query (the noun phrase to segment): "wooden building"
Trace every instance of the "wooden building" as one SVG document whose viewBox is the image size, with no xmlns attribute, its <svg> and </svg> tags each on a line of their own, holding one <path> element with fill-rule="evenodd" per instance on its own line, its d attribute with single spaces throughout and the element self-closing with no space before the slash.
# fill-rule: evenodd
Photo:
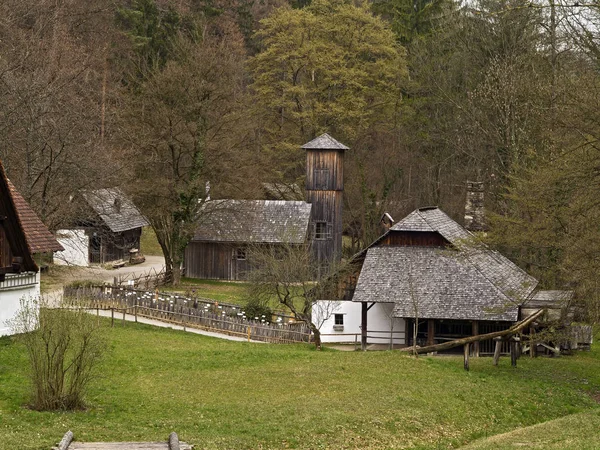
<svg viewBox="0 0 600 450">
<path fill-rule="evenodd" d="M 315 260 L 319 267 L 325 269 L 331 264 L 340 260 L 342 252 L 342 225 L 344 176 L 344 151 L 350 149 L 325 133 L 302 146 L 306 151 L 306 190 L 307 202 L 312 204 L 311 231 L 311 245 Z"/>
<path fill-rule="evenodd" d="M 307 242 L 311 209 L 311 205 L 302 201 L 262 200 L 214 200 L 207 203 L 193 238 L 186 248 L 184 258 L 184 276 L 205 279 L 245 280 L 250 269 L 248 261 L 248 249 L 253 246 L 268 246 L 301 245 Z"/>
<path fill-rule="evenodd" d="M 343 154 L 348 148 L 326 133 L 302 146 L 306 153 L 306 202 L 290 200 L 299 196 L 298 185 L 266 184 L 265 189 L 267 197 L 281 200 L 214 200 L 207 203 L 199 221 L 195 235 L 186 248 L 184 260 L 185 273 L 188 277 L 235 280 L 246 279 L 250 267 L 246 258 L 246 248 L 251 245 L 292 245 L 309 244 L 314 256 L 315 266 L 322 273 L 334 262 L 340 261 L 342 250 Z"/>
<path fill-rule="evenodd" d="M 82 192 L 79 198 L 73 201 L 77 216 L 69 228 L 57 231 L 57 237 L 66 250 L 55 255 L 55 262 L 59 264 L 67 264 L 85 266 L 92 264 L 101 264 L 118 260 L 128 260 L 131 249 L 139 249 L 142 227 L 150 224 L 129 198 L 119 188 L 112 188 Z"/>
<path fill-rule="evenodd" d="M 12 318 L 20 306 L 20 300 L 27 297 L 34 298 L 38 297 L 40 293 L 40 286 L 39 269 L 34 259 L 34 255 L 62 250 L 63 248 L 45 226 L 7 178 L 0 162 L 0 336 L 11 333 L 6 321 Z"/>
</svg>

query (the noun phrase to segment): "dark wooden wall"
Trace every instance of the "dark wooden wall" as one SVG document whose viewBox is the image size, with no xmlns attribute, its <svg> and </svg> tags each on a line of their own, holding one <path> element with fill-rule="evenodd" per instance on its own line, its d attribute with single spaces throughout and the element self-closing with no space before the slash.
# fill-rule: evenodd
<svg viewBox="0 0 600 450">
<path fill-rule="evenodd" d="M 448 241 L 436 232 L 424 232 L 402 231 L 396 231 L 392 230 L 389 234 L 378 243 L 379 246 L 433 246 L 442 247 L 448 245 Z"/>
<path fill-rule="evenodd" d="M 343 162 L 344 154 L 342 150 L 309 150 L 306 155 L 306 184 L 307 202 L 312 204 L 312 212 L 310 230 L 309 229 L 312 249 L 317 263 L 322 266 L 340 259 L 342 252 L 342 228 L 343 184 Z M 330 233 L 326 239 L 315 239 L 315 222 L 326 222 L 330 228 Z"/>
<path fill-rule="evenodd" d="M 0 267 L 7 267 L 11 266 L 12 256 L 10 246 L 5 232 L 2 224 L 0 224 Z"/>
<path fill-rule="evenodd" d="M 90 263 L 104 263 L 122 259 L 129 260 L 129 250 L 135 248 L 139 249 L 142 227 L 118 233 L 111 232 L 108 228 L 90 228 L 85 231 L 90 239 L 89 255 L 88 256 Z M 96 252 L 92 247 L 93 233 L 95 232 L 100 240 L 100 248 Z"/>
<path fill-rule="evenodd" d="M 243 249 L 244 247 L 240 245 L 222 243 L 202 242 L 190 242 L 187 246 L 185 251 L 184 258 L 185 276 L 193 278 L 206 279 L 243 280 L 247 279 L 248 267 L 248 261 L 245 259 L 238 259 L 237 254 L 237 248 Z"/>
</svg>

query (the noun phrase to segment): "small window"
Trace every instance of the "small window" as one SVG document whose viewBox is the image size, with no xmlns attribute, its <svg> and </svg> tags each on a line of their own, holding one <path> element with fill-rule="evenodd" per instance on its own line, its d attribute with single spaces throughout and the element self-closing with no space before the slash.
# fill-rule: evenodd
<svg viewBox="0 0 600 450">
<path fill-rule="evenodd" d="M 236 259 L 239 260 L 246 260 L 246 253 L 245 249 L 241 248 L 237 248 L 239 249 L 236 249 Z"/>
<path fill-rule="evenodd" d="M 314 240 L 324 240 L 331 239 L 332 231 L 332 224 L 325 222 L 314 222 Z"/>
<path fill-rule="evenodd" d="M 334 324 L 337 325 L 344 325 L 344 314 L 335 314 L 334 317 Z"/>
</svg>

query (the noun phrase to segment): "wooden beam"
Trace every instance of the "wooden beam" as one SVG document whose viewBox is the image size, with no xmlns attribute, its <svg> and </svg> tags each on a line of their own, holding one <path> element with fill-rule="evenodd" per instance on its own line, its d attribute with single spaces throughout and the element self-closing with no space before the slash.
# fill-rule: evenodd
<svg viewBox="0 0 600 450">
<path fill-rule="evenodd" d="M 508 329 L 504 330 L 460 339 L 430 346 L 418 347 L 414 348 L 414 346 L 400 349 L 401 352 L 411 352 L 426 353 L 450 349 L 456 347 L 469 343 L 493 339 L 493 338 L 498 337 L 514 335 L 515 334 L 525 327 L 529 325 L 544 313 L 544 309 L 538 311 L 522 321 L 517 323 Z"/>
<path fill-rule="evenodd" d="M 427 334 L 427 345 L 429 346 L 433 346 L 435 341 L 434 342 L 435 334 L 435 323 L 434 319 L 428 319 Z"/>
<path fill-rule="evenodd" d="M 500 356 L 502 344 L 502 338 L 500 337 L 496 337 L 495 339 L 494 337 L 495 344 L 495 348 L 493 360 L 493 365 L 497 367 L 498 363 Z"/>
<path fill-rule="evenodd" d="M 361 350 L 366 351 L 367 347 L 367 325 L 368 307 L 367 302 L 362 302 L 361 305 Z"/>
<path fill-rule="evenodd" d="M 472 322 L 472 335 L 475 336 L 479 335 L 479 321 L 476 320 Z M 477 341 L 473 343 L 473 356 L 475 357 L 479 357 L 480 355 L 480 348 L 479 341 Z"/>
</svg>

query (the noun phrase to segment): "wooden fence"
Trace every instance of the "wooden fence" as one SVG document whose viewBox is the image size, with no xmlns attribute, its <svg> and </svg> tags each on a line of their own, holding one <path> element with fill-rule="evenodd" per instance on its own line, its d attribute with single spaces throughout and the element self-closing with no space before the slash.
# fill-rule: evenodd
<svg viewBox="0 0 600 450">
<path fill-rule="evenodd" d="M 295 343 L 310 342 L 312 337 L 309 328 L 303 323 L 289 323 L 289 316 L 276 316 L 274 322 L 272 317 L 247 317 L 241 306 L 216 302 L 214 300 L 195 297 L 191 298 L 176 294 L 154 291 L 154 292 L 111 286 L 64 287 L 64 301 L 66 307 L 83 307 L 87 309 L 119 310 L 131 314 L 181 326 L 199 329 L 271 343 Z"/>
</svg>

